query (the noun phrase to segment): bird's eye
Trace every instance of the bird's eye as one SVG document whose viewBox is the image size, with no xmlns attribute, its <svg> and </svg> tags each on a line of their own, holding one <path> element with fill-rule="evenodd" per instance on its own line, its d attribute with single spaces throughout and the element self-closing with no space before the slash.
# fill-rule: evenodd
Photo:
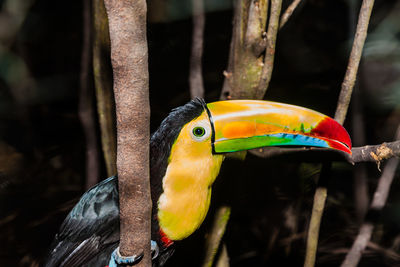
<svg viewBox="0 0 400 267">
<path fill-rule="evenodd" d="M 201 137 L 205 135 L 206 131 L 203 127 L 195 127 L 193 130 L 193 135 L 196 137 Z"/>
<path fill-rule="evenodd" d="M 202 142 L 210 137 L 211 131 L 210 127 L 206 124 L 208 123 L 204 121 L 199 121 L 201 122 L 196 122 L 190 126 L 192 127 L 188 128 L 192 130 L 190 130 L 190 135 L 194 141 L 198 142 Z"/>
</svg>

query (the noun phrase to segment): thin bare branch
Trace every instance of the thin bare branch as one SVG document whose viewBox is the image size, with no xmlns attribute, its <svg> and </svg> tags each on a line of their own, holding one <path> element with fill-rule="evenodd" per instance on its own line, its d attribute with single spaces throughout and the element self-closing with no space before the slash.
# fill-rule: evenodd
<svg viewBox="0 0 400 267">
<path fill-rule="evenodd" d="M 280 22 L 279 29 L 280 29 L 284 26 L 291 16 L 301 1 L 302 0 L 293 0 L 293 1 L 285 11 L 281 17 Z"/>
<path fill-rule="evenodd" d="M 339 98 L 335 115 L 335 119 L 341 124 L 343 124 L 346 116 L 357 74 L 359 64 L 361 57 L 364 44 L 366 38 L 369 21 L 373 6 L 374 0 L 363 0 L 360 12 L 355 36 L 344 81 L 343 81 Z M 310 223 L 307 241 L 306 256 L 304 267 L 313 267 L 315 263 L 317 245 L 319 236 L 319 229 L 323 213 L 323 210 L 313 208 L 312 213 L 312 219 Z M 319 179 L 317 188 L 315 193 L 313 207 L 324 207 L 327 195 L 327 178 L 321 175 Z M 329 165 L 324 165 L 322 168 L 321 173 L 326 173 Z"/>
<path fill-rule="evenodd" d="M 396 172 L 399 162 L 399 158 L 390 158 L 384 168 L 382 175 L 379 179 L 378 185 L 374 194 L 372 202 L 370 207 L 370 211 L 380 211 L 385 206 L 389 193 L 392 182 Z M 357 266 L 361 258 L 362 254 L 369 242 L 374 228 L 374 224 L 369 221 L 365 221 L 362 225 L 356 238 L 349 252 L 346 256 L 341 266 L 344 267 L 352 267 Z M 396 139 L 400 139 L 400 127 L 399 125 L 396 135 Z"/>
<path fill-rule="evenodd" d="M 136 266 L 151 266 L 150 244 L 151 222 L 151 213 L 152 209 L 150 193 L 149 168 L 149 148 L 150 132 L 149 121 L 150 117 L 149 96 L 148 53 L 146 33 L 146 14 L 147 8 L 145 0 L 130 1 L 104 0 L 105 5 L 109 20 L 111 47 L 111 57 L 113 69 L 118 138 L 117 167 L 118 173 L 120 209 L 120 252 L 122 256 L 139 255 L 144 252 L 144 257 Z"/>
<path fill-rule="evenodd" d="M 375 254 L 379 253 L 387 258 L 388 258 L 397 262 L 400 261 L 400 255 L 394 250 L 390 248 L 386 248 L 382 247 L 376 243 L 369 241 L 367 245 L 368 250 L 370 251 L 365 250 L 363 254 L 365 255 L 368 254 L 372 255 L 371 254 L 375 253 Z M 319 252 L 322 252 L 327 254 L 336 255 L 342 254 L 346 254 L 351 250 L 348 248 L 343 248 L 345 247 L 333 249 L 329 247 L 327 248 L 319 248 Z"/>
<path fill-rule="evenodd" d="M 368 27 L 371 14 L 374 3 L 374 0 L 363 0 L 358 20 L 356 32 L 348 64 L 346 73 L 343 81 L 336 111 L 335 118 L 339 123 L 343 124 L 345 120 L 353 89 L 355 83 L 359 65 L 362 54 L 364 44 L 367 34 Z"/>
<path fill-rule="evenodd" d="M 274 60 L 276 43 L 277 34 L 279 27 L 279 21 L 282 3 L 282 0 L 271 0 L 271 8 L 267 34 L 266 37 L 267 41 L 267 45 L 265 53 L 264 63 L 258 87 L 257 98 L 263 98 L 265 92 L 269 85 L 272 74 Z"/>
<path fill-rule="evenodd" d="M 213 224 L 211 233 L 209 233 L 206 243 L 206 255 L 203 262 L 202 267 L 209 267 L 213 265 L 215 256 L 220 245 L 221 240 L 225 232 L 226 226 L 229 220 L 230 216 L 230 207 L 225 206 L 221 206 L 216 213 Z"/>
<path fill-rule="evenodd" d="M 192 0 L 193 18 L 192 48 L 191 50 L 190 65 L 190 72 L 189 76 L 190 92 L 192 99 L 197 97 L 204 98 L 204 88 L 202 72 L 202 56 L 203 52 L 204 32 L 205 22 L 204 5 L 203 0 Z"/>
<path fill-rule="evenodd" d="M 266 158 L 291 154 L 296 153 L 315 153 L 319 151 L 327 154 L 330 152 L 337 154 L 339 160 L 341 156 L 351 163 L 374 162 L 380 162 L 388 159 L 394 157 L 400 157 L 400 141 L 395 141 L 393 142 L 385 142 L 381 144 L 377 145 L 370 145 L 359 147 L 352 147 L 352 155 L 348 155 L 347 153 L 338 151 L 333 151 L 330 149 L 309 147 L 291 148 L 271 147 L 259 148 L 251 150 L 250 149 L 250 153 L 259 157 Z M 323 158 L 319 155 L 317 155 L 319 159 Z M 330 154 L 326 157 L 328 158 L 332 155 Z"/>
<path fill-rule="evenodd" d="M 316 190 L 314 197 L 314 203 L 310 223 L 308 231 L 307 246 L 306 256 L 304 266 L 306 267 L 310 267 L 315 265 L 317 246 L 318 248 L 318 240 L 320 225 L 320 221 L 324 210 L 327 193 L 327 187 L 319 186 Z"/>
<path fill-rule="evenodd" d="M 86 151 L 86 171 L 85 188 L 88 189 L 97 183 L 99 178 L 99 150 L 97 144 L 96 125 L 94 115 L 94 108 L 93 98 L 94 94 L 92 84 L 90 77 L 91 69 L 91 43 L 92 39 L 91 8 L 91 0 L 83 0 L 83 44 L 81 60 L 80 86 L 79 105 L 79 116 L 85 137 Z"/>
<path fill-rule="evenodd" d="M 94 25 L 93 48 L 93 71 L 97 105 L 97 109 L 100 127 L 102 149 L 107 173 L 108 177 L 117 174 L 116 165 L 117 144 L 116 135 L 114 97 L 112 85 L 112 70 L 110 58 L 110 42 L 108 22 L 103 0 L 93 0 L 93 15 Z"/>
<path fill-rule="evenodd" d="M 400 141 L 395 141 L 393 142 L 383 143 L 379 145 L 369 145 L 361 147 L 356 147 L 352 149 L 352 154 L 353 152 L 352 158 L 355 163 L 362 162 L 377 162 L 377 163 L 395 156 L 398 157 L 400 156 Z"/>
</svg>

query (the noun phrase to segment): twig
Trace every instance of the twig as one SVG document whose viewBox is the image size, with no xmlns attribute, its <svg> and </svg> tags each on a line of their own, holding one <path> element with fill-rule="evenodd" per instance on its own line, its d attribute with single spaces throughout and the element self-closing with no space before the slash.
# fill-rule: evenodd
<svg viewBox="0 0 400 267">
<path fill-rule="evenodd" d="M 343 81 L 335 115 L 335 119 L 341 124 L 343 124 L 346 116 L 352 92 L 355 82 L 359 64 L 361 57 L 364 44 L 366 38 L 369 21 L 373 6 L 374 0 L 363 0 L 359 16 L 356 32 L 350 57 L 345 77 Z M 306 257 L 304 267 L 313 267 L 315 264 L 316 253 L 317 246 L 313 244 L 318 242 L 319 232 L 319 228 L 327 195 L 327 177 L 321 174 L 315 194 L 313 206 L 318 207 L 322 207 L 322 211 L 313 208 L 312 217 L 309 228 L 309 232 L 307 240 Z M 324 165 L 322 169 L 321 173 L 326 173 L 325 167 L 328 165 Z M 317 229 L 318 231 L 313 231 Z"/>
<path fill-rule="evenodd" d="M 94 94 L 90 78 L 91 60 L 91 41 L 92 33 L 91 14 L 91 0 L 83 0 L 83 43 L 81 59 L 80 85 L 79 106 L 79 116 L 85 137 L 86 151 L 86 171 L 85 188 L 88 189 L 98 182 L 99 176 L 99 151 L 97 145 L 96 124 L 94 120 L 94 107 L 93 98 Z"/>
<path fill-rule="evenodd" d="M 373 242 L 369 241 L 367 245 L 367 247 L 371 249 L 381 253 L 387 257 L 398 262 L 400 261 L 400 256 L 395 250 L 388 248 L 381 247 L 381 246 Z"/>
<path fill-rule="evenodd" d="M 215 215 L 211 233 L 210 232 L 206 242 L 206 255 L 203 262 L 202 267 L 209 267 L 213 265 L 214 259 L 220 244 L 222 238 L 225 232 L 226 226 L 229 220 L 230 216 L 230 207 L 223 206 L 218 209 Z"/>
<path fill-rule="evenodd" d="M 279 29 L 280 29 L 284 26 L 291 16 L 294 11 L 297 7 L 301 0 L 293 0 L 293 1 L 285 11 L 281 17 L 280 22 Z"/>
<path fill-rule="evenodd" d="M 330 162 L 322 165 L 321 171 L 319 176 L 318 185 L 315 192 L 314 197 L 313 206 L 310 223 L 307 234 L 306 253 L 304 267 L 313 267 L 315 264 L 318 245 L 319 233 L 321 221 L 324 209 L 327 196 L 327 182 L 329 178 L 328 175 L 330 172 L 331 166 Z"/>
<path fill-rule="evenodd" d="M 369 22 L 372 10 L 374 4 L 374 0 L 363 0 L 360 12 L 355 36 L 344 80 L 342 84 L 338 103 L 335 115 L 335 119 L 342 125 L 346 117 L 347 112 L 356 78 L 357 73 L 361 57 L 365 40 L 366 39 Z"/>
<path fill-rule="evenodd" d="M 197 97 L 204 98 L 204 89 L 202 73 L 202 56 L 203 52 L 204 32 L 205 18 L 204 9 L 204 5 L 203 0 L 192 0 L 193 18 L 192 48 L 191 50 L 190 65 L 190 71 L 189 78 L 191 98 L 193 99 Z"/>
<path fill-rule="evenodd" d="M 393 141 L 395 142 L 384 143 L 377 145 L 369 145 L 361 147 L 356 147 L 352 149 L 352 154 L 353 152 L 352 158 L 355 163 L 361 162 L 379 162 L 394 156 L 400 157 L 400 141 Z"/>
<path fill-rule="evenodd" d="M 117 174 L 116 167 L 116 145 L 117 147 L 116 134 L 114 98 L 112 83 L 112 70 L 110 58 L 110 41 L 107 16 L 103 0 L 93 0 L 93 13 L 94 25 L 93 48 L 93 71 L 97 105 L 97 109 L 100 127 L 102 149 L 107 173 L 108 177 Z"/>
<path fill-rule="evenodd" d="M 400 157 L 400 141 L 396 141 L 392 142 L 385 142 L 381 144 L 377 145 L 370 145 L 359 147 L 352 147 L 352 155 L 348 155 L 347 153 L 338 151 L 334 151 L 330 149 L 309 147 L 293 148 L 269 147 L 250 150 L 250 153 L 259 157 L 266 158 L 292 154 L 295 153 L 313 153 L 322 152 L 325 154 L 332 152 L 340 157 L 344 158 L 351 163 L 374 162 L 380 162 L 388 159 L 394 157 Z M 320 159 L 322 157 L 317 157 Z"/>
<path fill-rule="evenodd" d="M 275 52 L 277 34 L 279 27 L 279 21 L 282 3 L 282 0 L 271 0 L 271 9 L 266 38 L 267 40 L 267 44 L 264 61 L 264 65 L 262 71 L 258 87 L 257 98 L 259 99 L 263 97 L 268 86 L 271 78 L 273 67 Z"/>
<path fill-rule="evenodd" d="M 391 158 L 386 164 L 382 175 L 379 179 L 378 185 L 374 194 L 372 202 L 370 207 L 370 211 L 380 211 L 385 206 L 389 193 L 389 191 L 399 163 L 399 158 Z M 362 224 L 359 233 L 354 242 L 349 252 L 346 256 L 341 266 L 344 267 L 352 267 L 357 265 L 361 258 L 362 253 L 370 240 L 374 227 L 374 223 L 367 221 Z M 395 139 L 400 139 L 400 126 L 399 126 L 396 134 Z"/>
<path fill-rule="evenodd" d="M 146 14 L 147 8 L 145 0 L 130 1 L 104 0 L 105 5 L 109 20 L 111 47 L 111 57 L 114 75 L 114 90 L 116 106 L 118 141 L 117 167 L 119 180 L 120 222 L 120 252 L 122 256 L 140 255 L 143 251 L 145 257 L 135 266 L 151 266 L 150 245 L 151 221 L 151 204 L 149 174 L 149 149 L 150 131 L 149 123 L 150 115 L 149 98 L 148 53 L 146 33 Z"/>
<path fill-rule="evenodd" d="M 382 247 L 374 242 L 368 241 L 367 245 L 366 247 L 370 249 L 370 253 L 374 252 L 383 254 L 386 257 L 392 260 L 399 261 L 400 261 L 400 255 L 394 249 L 386 248 Z M 351 250 L 348 248 L 339 248 L 333 249 L 329 247 L 330 248 L 318 248 L 319 252 L 323 252 L 327 254 L 339 255 L 340 254 L 346 254 Z M 369 251 L 364 251 L 364 255 Z"/>
<path fill-rule="evenodd" d="M 327 187 L 317 187 L 314 197 L 314 203 L 308 232 L 307 245 L 307 250 L 305 262 L 304 266 L 313 266 L 315 265 L 317 246 L 318 248 L 318 240 L 320 225 L 320 220 L 325 206 L 325 202 L 327 195 Z"/>
</svg>

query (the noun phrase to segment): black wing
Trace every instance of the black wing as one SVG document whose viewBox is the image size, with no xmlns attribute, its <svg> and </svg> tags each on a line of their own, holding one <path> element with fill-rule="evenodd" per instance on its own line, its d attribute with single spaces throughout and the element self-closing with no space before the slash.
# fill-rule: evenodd
<svg viewBox="0 0 400 267">
<path fill-rule="evenodd" d="M 47 260 L 44 266 L 48 267 L 53 266 L 81 266 L 90 262 L 92 266 L 96 266 L 109 257 L 111 251 L 118 246 L 119 240 L 119 210 L 118 187 L 117 177 L 113 176 L 103 181 L 85 193 L 63 222 L 57 235 L 51 246 Z M 101 254 L 107 253 L 106 256 Z"/>
</svg>

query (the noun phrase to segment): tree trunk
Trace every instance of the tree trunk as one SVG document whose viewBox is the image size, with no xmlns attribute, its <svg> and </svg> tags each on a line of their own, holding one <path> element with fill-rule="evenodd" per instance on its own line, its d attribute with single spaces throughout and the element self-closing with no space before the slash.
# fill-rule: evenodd
<svg viewBox="0 0 400 267">
<path fill-rule="evenodd" d="M 114 92 L 116 104 L 117 132 L 117 170 L 119 178 L 120 213 L 120 252 L 122 256 L 140 255 L 144 251 L 144 257 L 137 266 L 151 266 L 150 245 L 151 221 L 151 205 L 149 175 L 149 142 L 150 136 L 149 121 L 150 115 L 148 87 L 149 83 L 148 72 L 148 53 L 146 33 L 146 0 L 127 1 L 111 0 L 104 0 L 109 20 L 111 47 L 111 57 L 113 69 L 114 85 Z"/>
</svg>

